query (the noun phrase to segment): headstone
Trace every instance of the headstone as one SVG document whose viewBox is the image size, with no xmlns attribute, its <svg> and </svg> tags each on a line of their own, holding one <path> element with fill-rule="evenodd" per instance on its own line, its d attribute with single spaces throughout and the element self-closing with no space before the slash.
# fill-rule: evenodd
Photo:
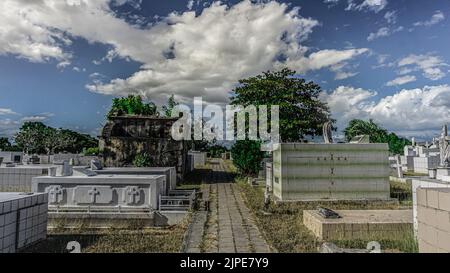
<svg viewBox="0 0 450 273">
<path fill-rule="evenodd" d="M 448 141 L 449 141 L 448 133 L 448 129 L 447 125 L 444 125 L 442 128 L 441 136 L 439 141 L 440 155 L 440 166 L 443 167 L 448 167 L 449 165 L 449 158 L 450 154 Z"/>
<path fill-rule="evenodd" d="M 94 160 L 96 159 L 92 160 L 91 161 L 91 165 L 90 163 L 91 170 L 102 170 L 103 168 L 103 167 L 100 161 L 98 160 Z"/>
<path fill-rule="evenodd" d="M 397 155 L 396 158 L 396 162 L 397 174 L 398 178 L 403 178 L 403 172 L 401 162 L 400 155 Z"/>
</svg>

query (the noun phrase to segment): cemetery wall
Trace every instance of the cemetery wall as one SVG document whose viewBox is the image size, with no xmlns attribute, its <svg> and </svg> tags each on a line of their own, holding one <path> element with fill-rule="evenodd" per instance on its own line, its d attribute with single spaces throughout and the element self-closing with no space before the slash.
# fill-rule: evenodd
<svg viewBox="0 0 450 273">
<path fill-rule="evenodd" d="M 450 253 L 450 188 L 417 188 L 417 209 L 418 231 L 417 237 L 418 239 L 420 253 Z"/>
</svg>

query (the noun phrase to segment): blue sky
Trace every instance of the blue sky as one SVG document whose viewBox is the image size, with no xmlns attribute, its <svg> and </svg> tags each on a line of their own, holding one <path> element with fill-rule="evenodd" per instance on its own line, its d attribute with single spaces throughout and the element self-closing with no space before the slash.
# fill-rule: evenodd
<svg viewBox="0 0 450 273">
<path fill-rule="evenodd" d="M 320 98 L 328 103 L 340 130 L 353 118 L 373 119 L 385 127 L 404 136 L 428 139 L 438 132 L 441 125 L 450 121 L 450 85 L 448 85 L 450 54 L 448 50 L 450 39 L 449 17 L 450 6 L 448 1 L 402 0 L 323 0 L 264 1 L 209 1 L 63 0 L 3 0 L 0 4 L 0 136 L 11 136 L 25 120 L 40 120 L 51 126 L 69 128 L 96 135 L 103 123 L 112 98 L 136 92 L 158 103 L 164 102 L 170 94 L 175 94 L 178 100 L 190 103 L 194 96 L 202 96 L 206 101 L 223 104 L 227 102 L 228 94 L 238 79 L 258 74 L 263 71 L 287 66 L 297 71 L 299 76 L 320 84 L 325 93 Z"/>
</svg>

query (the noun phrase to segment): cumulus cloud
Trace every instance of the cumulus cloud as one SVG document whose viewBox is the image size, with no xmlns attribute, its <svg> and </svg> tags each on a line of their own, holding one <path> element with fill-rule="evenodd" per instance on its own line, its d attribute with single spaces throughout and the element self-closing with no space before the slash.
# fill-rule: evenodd
<svg viewBox="0 0 450 273">
<path fill-rule="evenodd" d="M 410 89 L 404 89 L 393 95 L 378 99 L 375 91 L 345 86 L 341 86 L 329 94 L 323 94 L 321 98 L 329 104 L 333 117 L 338 120 L 338 129 L 342 131 L 351 119 L 367 119 L 371 118 L 390 131 L 394 131 L 406 136 L 429 136 L 431 132 L 438 130 L 442 125 L 450 122 L 450 85 L 438 85 L 436 86 L 426 86 L 422 88 Z"/>
<path fill-rule="evenodd" d="M 20 122 L 10 119 L 0 119 L 0 137 L 11 137 L 18 129 L 20 125 Z"/>
<path fill-rule="evenodd" d="M 441 57 L 432 54 L 420 55 L 412 54 L 398 61 L 398 67 L 402 68 L 407 70 L 405 71 L 411 71 L 422 70 L 423 76 L 431 80 L 438 80 L 446 76 L 446 73 L 441 68 L 449 66 L 443 61 Z"/>
<path fill-rule="evenodd" d="M 398 32 L 402 31 L 404 28 L 401 26 L 398 27 L 394 29 L 392 29 L 388 27 L 383 27 L 377 30 L 379 31 L 372 33 L 369 34 L 369 36 L 367 38 L 368 41 L 372 41 L 381 37 L 386 37 Z"/>
<path fill-rule="evenodd" d="M 286 65 L 302 73 L 314 69 L 328 68 L 341 62 L 349 60 L 369 50 L 365 49 L 353 49 L 343 50 L 329 49 L 313 51 L 303 44 L 313 30 L 320 23 L 314 19 L 302 17 L 298 8 L 293 8 L 275 1 L 243 1 L 232 6 L 219 2 L 214 2 L 199 14 L 192 11 L 173 13 L 146 27 L 132 25 L 111 10 L 111 0 L 88 1 L 84 0 L 38 0 L 34 1 L 22 0 L 1 0 L 0 5 L 0 41 L 9 41 L 0 43 L 0 54 L 11 54 L 34 61 L 58 60 L 60 69 L 70 65 L 71 53 L 66 48 L 74 37 L 81 37 L 92 43 L 101 43 L 110 46 L 111 50 L 101 61 L 117 58 L 128 58 L 142 64 L 141 69 L 127 78 L 119 78 L 106 82 L 96 81 L 87 85 L 89 91 L 112 95 L 141 94 L 154 100 L 165 99 L 169 94 L 176 93 L 182 98 L 190 98 L 194 96 L 203 96 L 205 101 L 218 102 L 228 102 L 228 93 L 238 79 L 254 75 L 266 70 Z M 131 4 L 128 0 L 115 1 L 115 5 Z M 131 1 L 137 9 L 141 1 Z"/>
<path fill-rule="evenodd" d="M 362 1 L 354 0 L 348 0 L 348 5 L 346 9 L 347 10 L 351 10 L 362 11 L 369 10 L 374 12 L 377 13 L 384 9 L 387 6 L 388 2 L 387 0 L 365 0 L 361 2 Z"/>
<path fill-rule="evenodd" d="M 437 10 L 432 16 L 429 20 L 423 21 L 421 21 L 414 23 L 414 26 L 431 26 L 436 24 L 444 20 L 445 18 L 445 16 L 443 12 L 439 10 Z"/>
<path fill-rule="evenodd" d="M 402 85 L 408 83 L 413 82 L 417 80 L 415 76 L 411 75 L 408 75 L 404 76 L 398 77 L 393 80 L 390 81 L 385 84 L 388 86 L 395 86 Z"/>
<path fill-rule="evenodd" d="M 3 115 L 17 115 L 17 113 L 10 109 L 6 108 L 0 108 L 0 116 Z"/>
</svg>

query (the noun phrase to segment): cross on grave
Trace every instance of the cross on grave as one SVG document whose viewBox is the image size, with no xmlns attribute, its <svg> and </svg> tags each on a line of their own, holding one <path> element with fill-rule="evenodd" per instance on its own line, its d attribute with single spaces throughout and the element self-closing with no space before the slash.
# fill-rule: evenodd
<svg viewBox="0 0 450 273">
<path fill-rule="evenodd" d="M 97 189 L 98 188 L 93 188 L 92 190 L 88 191 L 88 193 L 91 197 L 91 203 L 95 203 L 96 201 L 96 196 L 101 194 L 100 193 Z"/>
<path fill-rule="evenodd" d="M 141 196 L 140 195 L 140 191 L 139 188 L 135 187 L 131 187 L 133 188 L 129 188 L 127 193 L 128 197 L 128 204 L 134 204 L 138 202 L 137 197 Z"/>
<path fill-rule="evenodd" d="M 54 186 L 50 188 L 48 192 L 49 196 L 50 203 L 55 204 L 53 203 L 58 203 L 60 202 L 59 197 L 62 196 L 64 191 L 63 190 L 60 186 Z"/>
</svg>

